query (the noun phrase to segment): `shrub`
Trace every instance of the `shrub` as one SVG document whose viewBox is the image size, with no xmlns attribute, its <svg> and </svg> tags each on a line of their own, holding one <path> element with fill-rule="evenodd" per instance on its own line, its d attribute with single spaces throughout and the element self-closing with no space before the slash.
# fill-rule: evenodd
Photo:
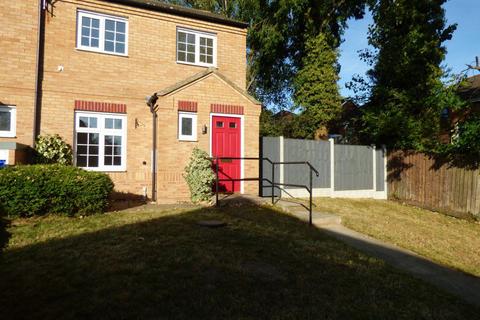
<svg viewBox="0 0 480 320">
<path fill-rule="evenodd" d="M 0 215 L 5 214 L 11 217 L 25 217 L 45 214 L 49 213 L 67 215 L 100 213 L 108 206 L 108 198 L 113 189 L 113 183 L 108 175 L 103 173 L 93 172 L 70 166 L 56 165 L 28 165 L 10 167 L 0 170 Z"/>
<path fill-rule="evenodd" d="M 213 194 L 212 188 L 215 180 L 215 175 L 212 169 L 212 164 L 207 153 L 200 149 L 194 147 L 189 164 L 185 168 L 185 172 L 184 177 L 189 187 L 191 195 L 191 199 L 194 203 L 206 201 L 211 201 Z"/>
<path fill-rule="evenodd" d="M 52 135 L 38 136 L 35 147 L 36 155 L 36 162 L 43 164 L 54 164 L 56 163 L 66 165 L 72 165 L 72 147 L 65 142 L 58 134 Z"/>
</svg>

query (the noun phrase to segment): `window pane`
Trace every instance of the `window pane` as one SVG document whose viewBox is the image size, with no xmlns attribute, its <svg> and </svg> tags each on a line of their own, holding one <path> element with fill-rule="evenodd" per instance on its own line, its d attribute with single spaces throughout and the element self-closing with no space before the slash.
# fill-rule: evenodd
<svg viewBox="0 0 480 320">
<path fill-rule="evenodd" d="M 125 53 L 125 45 L 122 43 L 117 43 L 115 52 L 120 53 Z"/>
<path fill-rule="evenodd" d="M 194 53 L 195 51 L 195 46 L 193 45 L 188 45 L 187 48 L 187 52 L 190 53 Z"/>
<path fill-rule="evenodd" d="M 189 41 L 186 41 L 190 44 L 195 44 L 195 35 L 193 34 L 188 34 L 187 39 Z"/>
<path fill-rule="evenodd" d="M 223 122 L 221 121 L 217 121 L 216 123 L 216 127 L 219 128 L 223 128 Z"/>
<path fill-rule="evenodd" d="M 109 135 L 106 135 L 104 141 L 105 145 L 113 145 L 113 136 Z"/>
<path fill-rule="evenodd" d="M 99 40 L 97 39 L 92 38 L 91 41 L 91 42 L 90 46 L 93 47 L 98 48 L 99 46 Z"/>
<path fill-rule="evenodd" d="M 116 31 L 121 33 L 125 33 L 126 29 L 126 23 L 124 22 L 116 22 Z"/>
<path fill-rule="evenodd" d="M 207 46 L 212 47 L 213 47 L 213 39 L 208 38 L 207 41 Z"/>
<path fill-rule="evenodd" d="M 204 55 L 200 55 L 199 60 L 201 61 L 199 62 L 205 63 L 206 61 L 206 56 Z"/>
<path fill-rule="evenodd" d="M 206 38 L 201 37 L 200 40 L 200 45 L 204 46 L 206 43 Z"/>
<path fill-rule="evenodd" d="M 97 118 L 94 117 L 90 117 L 89 120 L 89 127 L 92 128 L 97 128 Z"/>
<path fill-rule="evenodd" d="M 211 56 L 207 56 L 207 61 L 206 62 L 210 64 L 213 64 L 213 57 Z"/>
<path fill-rule="evenodd" d="M 99 134 L 97 133 L 89 133 L 89 144 L 98 144 L 99 142 Z"/>
<path fill-rule="evenodd" d="M 88 133 L 77 133 L 77 143 L 80 144 L 87 144 L 88 138 Z"/>
<path fill-rule="evenodd" d="M 121 145 L 121 136 L 114 136 L 114 145 Z"/>
<path fill-rule="evenodd" d="M 92 29 L 91 32 L 91 37 L 94 38 L 98 39 L 99 37 L 99 30 L 97 29 Z"/>
<path fill-rule="evenodd" d="M 108 129 L 112 129 L 113 127 L 113 120 L 115 119 L 110 118 L 106 118 L 105 121 L 105 128 Z"/>
<path fill-rule="evenodd" d="M 11 115 L 9 111 L 0 111 L 0 130 L 3 131 L 10 131 L 11 129 Z"/>
<path fill-rule="evenodd" d="M 90 18 L 86 17 L 82 17 L 82 26 L 90 27 Z"/>
<path fill-rule="evenodd" d="M 89 156 L 88 159 L 88 167 L 98 167 L 98 156 Z"/>
<path fill-rule="evenodd" d="M 178 58 L 177 56 L 178 61 L 186 61 L 186 54 L 182 52 L 178 52 Z"/>
<path fill-rule="evenodd" d="M 181 133 L 183 135 L 192 135 L 192 118 L 183 117 L 181 123 L 182 124 Z"/>
<path fill-rule="evenodd" d="M 99 26 L 99 19 L 91 19 L 92 21 L 92 26 L 93 28 L 97 28 L 98 30 Z"/>
<path fill-rule="evenodd" d="M 122 120 L 120 119 L 115 119 L 115 124 L 114 128 L 117 129 L 122 129 Z"/>
<path fill-rule="evenodd" d="M 108 19 L 106 19 L 105 22 L 105 29 L 109 31 L 115 31 L 115 21 Z"/>
<path fill-rule="evenodd" d="M 186 33 L 182 32 L 178 32 L 178 41 L 181 42 L 186 42 Z"/>
<path fill-rule="evenodd" d="M 186 51 L 186 44 L 182 43 L 179 43 L 178 46 L 178 50 L 181 51 Z"/>
<path fill-rule="evenodd" d="M 106 146 L 104 152 L 105 155 L 112 155 L 112 153 L 113 147 L 110 146 Z"/>
<path fill-rule="evenodd" d="M 104 159 L 104 165 L 112 165 L 112 157 L 110 156 L 105 156 Z"/>
<path fill-rule="evenodd" d="M 81 40 L 81 45 L 84 46 L 89 46 L 89 38 L 86 37 L 82 37 Z"/>
<path fill-rule="evenodd" d="M 124 43 L 125 41 L 125 34 L 121 33 L 117 33 L 116 36 L 116 41 Z"/>
<path fill-rule="evenodd" d="M 90 29 L 86 27 L 82 27 L 82 36 L 84 36 L 89 37 L 90 35 Z"/>
<path fill-rule="evenodd" d="M 113 52 L 114 50 L 114 43 L 111 41 L 109 41 L 105 40 L 105 51 Z"/>
<path fill-rule="evenodd" d="M 195 63 L 195 55 L 193 54 L 187 54 L 187 62 Z"/>
<path fill-rule="evenodd" d="M 229 125 L 230 128 L 236 128 L 236 123 L 234 122 L 230 122 Z"/>
<path fill-rule="evenodd" d="M 84 155 L 88 154 L 87 153 L 87 147 L 85 146 L 77 146 L 77 154 Z"/>
<path fill-rule="evenodd" d="M 121 165 L 121 157 L 115 156 L 114 159 L 114 165 Z"/>
<path fill-rule="evenodd" d="M 114 155 L 121 155 L 121 147 L 114 147 Z"/>
<path fill-rule="evenodd" d="M 86 167 L 87 165 L 87 158 L 88 157 L 84 156 L 77 155 L 77 159 L 76 164 L 78 167 Z"/>
<path fill-rule="evenodd" d="M 92 146 L 90 147 L 89 148 L 89 154 L 92 155 L 98 155 L 99 151 L 98 153 L 99 149 L 98 146 Z"/>
<path fill-rule="evenodd" d="M 107 40 L 114 41 L 115 39 L 115 33 L 113 32 L 106 31 L 105 34 L 105 39 Z"/>
</svg>

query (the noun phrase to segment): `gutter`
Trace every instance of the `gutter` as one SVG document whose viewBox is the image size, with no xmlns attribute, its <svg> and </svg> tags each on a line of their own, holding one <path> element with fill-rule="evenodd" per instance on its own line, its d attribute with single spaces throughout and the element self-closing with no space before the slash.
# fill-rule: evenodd
<svg viewBox="0 0 480 320">
<path fill-rule="evenodd" d="M 149 108 L 152 115 L 152 165 L 151 163 L 152 169 L 152 175 L 151 180 L 152 190 L 151 201 L 156 203 L 157 197 L 156 179 L 157 165 L 157 159 L 156 155 L 157 151 L 157 115 L 156 102 L 159 98 L 155 92 L 153 95 L 146 98 L 146 103 Z"/>
<path fill-rule="evenodd" d="M 42 90 L 43 73 L 44 59 L 44 51 L 45 29 L 45 13 L 47 4 L 46 0 L 38 0 L 38 14 L 37 37 L 36 62 L 35 89 L 34 98 L 35 96 L 34 107 L 33 137 L 32 146 L 34 148 L 36 143 L 36 139 L 40 132 L 41 118 Z"/>
</svg>

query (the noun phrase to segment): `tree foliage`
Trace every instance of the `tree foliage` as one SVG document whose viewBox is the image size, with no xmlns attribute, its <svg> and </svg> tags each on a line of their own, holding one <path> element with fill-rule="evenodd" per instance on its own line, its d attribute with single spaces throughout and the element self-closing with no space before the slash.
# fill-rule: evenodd
<svg viewBox="0 0 480 320">
<path fill-rule="evenodd" d="M 364 54 L 364 58 L 373 62 L 373 67 L 368 73 L 372 86 L 370 98 L 363 118 L 365 139 L 369 142 L 382 143 L 391 147 L 430 150 L 438 139 L 440 115 L 444 107 L 441 102 L 449 92 L 443 92 L 444 87 L 441 81 L 443 73 L 440 65 L 447 53 L 443 43 L 451 38 L 456 26 L 446 24 L 443 3 L 447 0 L 377 0 L 372 8 L 374 24 L 369 28 L 369 43 L 374 47 L 374 53 Z"/>
<path fill-rule="evenodd" d="M 313 138 L 316 130 L 321 126 L 327 127 L 333 121 L 338 118 L 341 112 L 341 98 L 338 85 L 339 76 L 338 56 L 337 50 L 329 45 L 326 37 L 322 32 L 315 37 L 308 39 L 306 43 L 306 54 L 303 59 L 302 63 L 302 67 L 298 72 L 294 79 L 293 85 L 294 89 L 294 99 L 296 103 L 302 111 L 301 116 L 305 130 L 304 137 Z"/>
</svg>

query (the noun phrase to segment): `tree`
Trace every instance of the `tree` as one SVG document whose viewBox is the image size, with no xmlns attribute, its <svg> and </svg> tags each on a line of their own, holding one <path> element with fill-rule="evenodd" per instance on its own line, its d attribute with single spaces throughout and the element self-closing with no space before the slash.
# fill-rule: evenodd
<svg viewBox="0 0 480 320">
<path fill-rule="evenodd" d="M 451 38 L 457 25 L 446 25 L 444 10 L 442 6 L 446 0 L 377 0 L 372 7 L 374 24 L 369 28 L 369 42 L 375 50 L 367 59 L 372 58 L 374 65 L 368 73 L 372 86 L 371 95 L 363 116 L 365 137 L 369 142 L 382 143 L 392 147 L 426 150 L 431 149 L 437 139 L 441 108 L 438 98 L 438 90 L 443 87 L 441 80 L 443 73 L 440 65 L 447 53 L 443 43 Z"/>
<path fill-rule="evenodd" d="M 339 71 L 337 50 L 328 44 L 326 37 L 322 32 L 315 37 L 310 38 L 306 43 L 306 54 L 303 59 L 301 68 L 295 77 L 293 82 L 295 102 L 303 112 L 302 117 L 305 123 L 305 137 L 313 138 L 316 130 L 322 126 L 327 128 L 331 122 L 338 118 L 341 111 L 341 98 L 337 82 L 339 79 L 338 71 Z"/>
</svg>

